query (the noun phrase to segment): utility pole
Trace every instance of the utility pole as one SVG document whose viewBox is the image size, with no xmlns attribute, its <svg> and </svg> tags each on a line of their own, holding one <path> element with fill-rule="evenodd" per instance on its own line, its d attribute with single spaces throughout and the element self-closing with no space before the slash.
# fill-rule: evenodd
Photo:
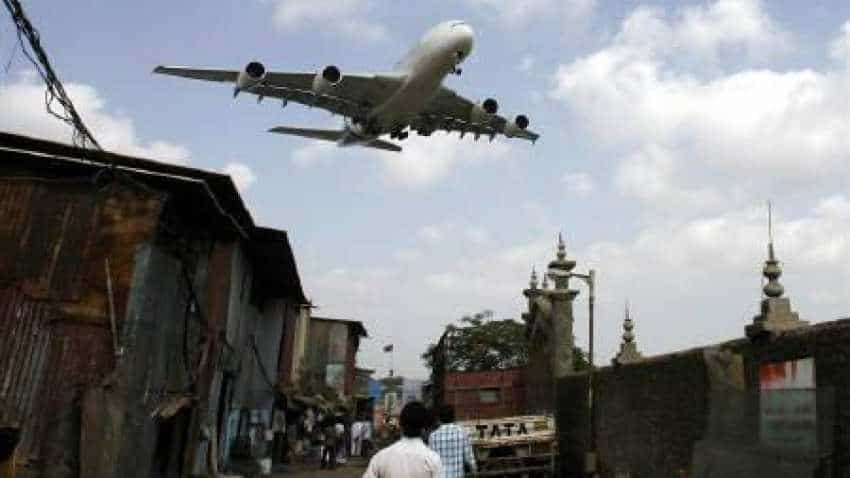
<svg viewBox="0 0 850 478">
<path fill-rule="evenodd" d="M 588 429 L 587 431 L 588 451 L 585 458 L 585 472 L 589 477 L 593 477 L 597 476 L 596 456 L 596 436 L 595 431 L 596 425 L 596 421 L 594 401 L 595 370 L 594 359 L 594 338 L 595 326 L 594 322 L 596 273 L 594 269 L 590 269 L 587 274 L 570 273 L 570 276 L 580 279 L 587 284 L 589 291 L 588 303 L 589 308 L 588 312 L 589 328 L 588 336 L 589 340 L 588 349 L 588 388 L 587 392 L 588 410 Z"/>
</svg>

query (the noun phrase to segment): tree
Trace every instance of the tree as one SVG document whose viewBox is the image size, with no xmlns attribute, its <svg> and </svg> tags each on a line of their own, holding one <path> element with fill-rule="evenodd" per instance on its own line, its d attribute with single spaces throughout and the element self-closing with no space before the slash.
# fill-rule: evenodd
<svg viewBox="0 0 850 478">
<path fill-rule="evenodd" d="M 512 319 L 492 320 L 493 312 L 486 310 L 475 314 L 464 316 L 459 320 L 460 326 L 450 324 L 437 344 L 431 343 L 422 357 L 432 374 L 450 371 L 479 371 L 500 370 L 524 366 L 528 363 L 529 351 L 529 343 L 525 330 L 525 325 Z M 586 370 L 588 365 L 583 351 L 578 347 L 573 347 L 574 365 L 577 371 Z"/>
</svg>

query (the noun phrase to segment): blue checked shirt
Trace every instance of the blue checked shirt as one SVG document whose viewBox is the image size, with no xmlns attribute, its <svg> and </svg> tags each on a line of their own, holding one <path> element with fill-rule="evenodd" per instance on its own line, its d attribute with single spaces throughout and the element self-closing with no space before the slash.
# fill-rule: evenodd
<svg viewBox="0 0 850 478">
<path fill-rule="evenodd" d="M 466 431 L 456 424 L 443 424 L 429 436 L 429 447 L 439 455 L 442 463 L 442 478 L 464 478 L 464 461 L 472 474 L 476 471 L 476 464 L 471 441 Z"/>
</svg>

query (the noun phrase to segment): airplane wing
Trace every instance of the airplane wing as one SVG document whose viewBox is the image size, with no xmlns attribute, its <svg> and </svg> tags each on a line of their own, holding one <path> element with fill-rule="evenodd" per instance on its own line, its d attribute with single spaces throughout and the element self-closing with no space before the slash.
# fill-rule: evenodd
<svg viewBox="0 0 850 478">
<path fill-rule="evenodd" d="M 497 114 L 490 116 L 486 122 L 474 122 L 472 112 L 476 104 L 472 101 L 459 95 L 451 89 L 441 87 L 422 114 L 412 120 L 410 124 L 411 128 L 418 130 L 432 131 L 436 130 L 455 131 L 459 132 L 463 135 L 468 133 L 477 136 L 488 136 L 492 139 L 498 134 L 525 139 L 535 142 L 540 136 L 531 130 L 512 127 L 512 122 Z"/>
<path fill-rule="evenodd" d="M 338 84 L 332 87 L 328 93 L 318 94 L 313 91 L 312 86 L 316 73 L 270 72 L 266 73 L 262 81 L 258 84 L 244 89 L 245 92 L 254 94 L 261 98 L 268 97 L 299 103 L 311 107 L 316 107 L 348 117 L 365 117 L 371 108 L 385 101 L 397 88 L 404 77 L 390 74 L 372 74 L 366 75 L 344 74 Z M 238 70 L 227 70 L 183 67 L 179 66 L 159 66 L 154 69 L 154 73 L 216 82 L 235 83 L 240 73 Z"/>
</svg>

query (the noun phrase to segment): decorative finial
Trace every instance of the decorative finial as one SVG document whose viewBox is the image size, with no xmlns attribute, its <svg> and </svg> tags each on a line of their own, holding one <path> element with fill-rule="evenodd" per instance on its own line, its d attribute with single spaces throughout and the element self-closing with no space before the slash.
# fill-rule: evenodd
<svg viewBox="0 0 850 478">
<path fill-rule="evenodd" d="M 530 287 L 531 290 L 537 289 L 538 281 L 537 273 L 536 272 L 536 268 L 533 266 L 529 283 Z"/>
<path fill-rule="evenodd" d="M 780 262 L 776 259 L 773 241 L 772 222 L 772 209 L 771 202 L 767 201 L 768 211 L 768 257 L 763 268 L 763 276 L 767 279 L 767 283 L 763 286 L 763 292 L 767 297 L 778 298 L 782 296 L 784 292 L 784 288 L 778 280 L 782 273 Z"/>
<path fill-rule="evenodd" d="M 631 343 L 634 339 L 634 334 L 632 331 L 634 327 L 633 321 L 630 316 L 629 303 L 627 299 L 625 306 L 625 313 L 623 326 L 624 332 L 622 337 L 625 343 Z"/>
<path fill-rule="evenodd" d="M 544 289 L 548 289 L 549 284 L 548 281 L 548 274 L 544 272 L 542 275 L 542 288 Z"/>
<path fill-rule="evenodd" d="M 566 257 L 566 250 L 565 245 L 562 234 L 559 231 L 558 237 L 557 256 L 558 260 L 559 260 L 563 261 Z"/>
<path fill-rule="evenodd" d="M 807 321 L 800 320 L 798 313 L 792 310 L 789 297 L 783 297 L 784 289 L 779 280 L 782 274 L 782 268 L 775 254 L 773 239 L 772 220 L 772 204 L 768 200 L 768 257 L 764 264 L 762 273 L 767 282 L 763 286 L 762 290 L 765 296 L 761 301 L 760 308 L 760 313 L 753 318 L 753 322 L 745 327 L 746 336 L 753 339 L 763 335 L 804 327 L 809 325 Z"/>
<path fill-rule="evenodd" d="M 631 317 L 628 299 L 625 304 L 623 327 L 624 331 L 622 337 L 622 341 L 619 352 L 612 361 L 616 365 L 636 362 L 642 359 L 642 355 L 637 349 L 637 345 L 634 341 L 635 336 L 633 332 L 634 324 Z"/>
</svg>

